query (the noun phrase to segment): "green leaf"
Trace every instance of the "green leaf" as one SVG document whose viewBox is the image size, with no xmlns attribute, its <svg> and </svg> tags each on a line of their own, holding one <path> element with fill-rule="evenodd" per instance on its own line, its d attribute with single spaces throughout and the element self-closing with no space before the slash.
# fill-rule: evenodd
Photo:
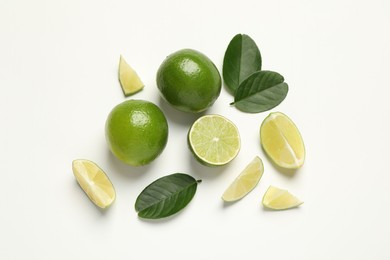
<svg viewBox="0 0 390 260">
<path fill-rule="evenodd" d="M 135 208 L 139 217 L 149 219 L 157 219 L 167 217 L 176 213 L 185 207 L 192 199 L 196 192 L 197 184 L 202 181 L 197 181 L 192 177 L 186 174 L 180 173 L 176 173 L 158 179 L 149 185 L 141 192 L 136 201 Z"/>
<path fill-rule="evenodd" d="M 242 82 L 236 92 L 234 101 L 232 104 L 236 106 L 240 110 L 244 112 L 255 113 L 266 111 L 273 108 L 281 103 L 285 98 L 288 92 L 288 85 L 284 81 L 283 76 L 276 72 L 268 71 L 259 71 L 254 73 Z"/>
<path fill-rule="evenodd" d="M 257 71 L 261 70 L 262 61 L 260 52 L 256 44 L 248 35 L 242 34 L 237 34 L 230 42 L 225 53 L 223 64 L 223 77 L 226 85 L 229 91 L 233 94 L 235 93 L 238 87 L 248 76 Z"/>
</svg>

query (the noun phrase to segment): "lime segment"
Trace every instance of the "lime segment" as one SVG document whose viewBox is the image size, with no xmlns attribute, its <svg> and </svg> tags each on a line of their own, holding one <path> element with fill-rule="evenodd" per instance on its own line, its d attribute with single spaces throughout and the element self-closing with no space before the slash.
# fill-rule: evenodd
<svg viewBox="0 0 390 260">
<path fill-rule="evenodd" d="M 222 199 L 227 202 L 231 202 L 236 201 L 242 198 L 246 195 L 252 190 L 253 190 L 260 180 L 263 174 L 264 170 L 263 164 L 261 159 L 257 155 L 246 167 L 240 174 L 231 184 L 223 194 Z"/>
<path fill-rule="evenodd" d="M 127 96 L 131 95 L 143 89 L 144 85 L 139 77 L 135 71 L 125 60 L 122 56 L 120 56 L 119 71 L 119 79 L 124 95 Z"/>
<path fill-rule="evenodd" d="M 240 136 L 237 128 L 231 121 L 224 117 L 219 115 L 207 115 L 200 118 L 194 122 L 189 131 L 188 137 L 190 149 L 198 160 L 207 165 L 214 166 L 218 166 L 227 164 L 236 157 L 240 149 Z"/>
<path fill-rule="evenodd" d="M 286 190 L 281 189 L 273 186 L 270 186 L 266 192 L 263 198 L 262 202 L 265 207 L 270 209 L 279 210 L 289 209 L 292 208 L 297 207 L 303 203 L 303 202 L 293 195 Z"/>
<path fill-rule="evenodd" d="M 300 133 L 298 129 L 291 119 L 284 114 L 279 112 L 269 114 L 269 116 L 265 118 L 260 128 L 260 136 L 261 144 L 268 155 L 274 162 L 277 165 L 283 168 L 292 169 L 300 168 L 304 164 L 305 154 L 305 147 Z"/>
<path fill-rule="evenodd" d="M 115 199 L 116 195 L 114 188 L 111 182 L 107 176 L 102 169 L 93 162 L 88 160 L 81 159 L 72 161 L 72 169 L 77 181 L 80 186 L 95 205 L 101 208 L 105 208 L 111 205 Z"/>
</svg>

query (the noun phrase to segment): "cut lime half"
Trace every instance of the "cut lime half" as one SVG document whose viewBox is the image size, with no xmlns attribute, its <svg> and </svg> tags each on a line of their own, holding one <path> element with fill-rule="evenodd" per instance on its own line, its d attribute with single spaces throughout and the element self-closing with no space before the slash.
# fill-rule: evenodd
<svg viewBox="0 0 390 260">
<path fill-rule="evenodd" d="M 236 157 L 240 149 L 240 136 L 237 127 L 228 119 L 220 115 L 204 115 L 194 122 L 189 131 L 188 140 L 190 149 L 198 160 L 206 165 L 213 166 L 219 166 L 227 164 Z"/>
<path fill-rule="evenodd" d="M 116 195 L 115 190 L 111 182 L 107 176 L 102 169 L 93 162 L 88 160 L 82 159 L 72 161 L 72 169 L 77 181 L 81 187 L 93 203 L 97 206 L 101 208 L 105 208 L 111 205 L 115 199 Z"/>
</svg>

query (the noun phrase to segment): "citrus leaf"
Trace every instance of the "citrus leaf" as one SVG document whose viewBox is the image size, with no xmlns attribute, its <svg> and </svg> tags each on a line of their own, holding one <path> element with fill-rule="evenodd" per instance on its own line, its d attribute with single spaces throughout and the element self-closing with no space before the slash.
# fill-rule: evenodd
<svg viewBox="0 0 390 260">
<path fill-rule="evenodd" d="M 195 180 L 194 178 L 186 174 L 180 173 L 175 173 L 158 179 L 146 187 L 138 196 L 135 204 L 135 208 L 139 217 L 149 219 L 157 219 L 167 217 L 176 213 L 185 207 L 192 199 L 196 192 L 197 186 L 200 181 Z"/>
<path fill-rule="evenodd" d="M 226 85 L 229 91 L 234 94 L 241 83 L 243 81 L 250 75 L 256 71 L 261 70 L 262 61 L 260 52 L 256 44 L 248 35 L 242 34 L 237 34 L 230 42 L 225 53 L 223 64 L 223 77 Z"/>
<path fill-rule="evenodd" d="M 231 104 L 236 106 L 235 107 L 244 112 L 255 113 L 266 111 L 273 108 L 281 103 L 285 98 L 288 92 L 288 85 L 284 81 L 283 76 L 276 72 L 270 71 L 258 71 L 251 75 L 241 83 L 236 92 L 234 102 Z"/>
</svg>

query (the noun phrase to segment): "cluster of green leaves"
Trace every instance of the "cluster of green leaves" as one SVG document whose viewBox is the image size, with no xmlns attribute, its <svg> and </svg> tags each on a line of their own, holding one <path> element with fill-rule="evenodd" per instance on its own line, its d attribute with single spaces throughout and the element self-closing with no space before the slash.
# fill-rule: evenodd
<svg viewBox="0 0 390 260">
<path fill-rule="evenodd" d="M 228 89 L 234 96 L 234 101 L 230 103 L 243 112 L 256 113 L 269 110 L 280 104 L 285 98 L 288 92 L 288 85 L 284 81 L 283 76 L 276 72 L 262 70 L 262 60 L 260 51 L 253 39 L 244 34 L 237 34 L 230 42 L 225 53 L 223 64 L 223 78 Z"/>
</svg>

